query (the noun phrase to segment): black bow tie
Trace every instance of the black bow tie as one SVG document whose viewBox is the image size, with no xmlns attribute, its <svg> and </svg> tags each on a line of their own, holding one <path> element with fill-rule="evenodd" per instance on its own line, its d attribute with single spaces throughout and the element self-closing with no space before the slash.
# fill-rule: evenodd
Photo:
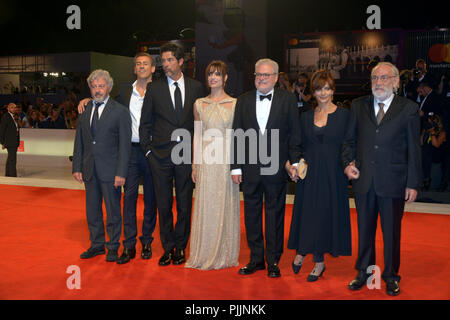
<svg viewBox="0 0 450 320">
<path fill-rule="evenodd" d="M 262 101 L 266 98 L 270 101 L 272 97 L 272 94 L 267 94 L 269 95 L 261 95 L 259 96 L 260 100 L 261 101 Z"/>
</svg>

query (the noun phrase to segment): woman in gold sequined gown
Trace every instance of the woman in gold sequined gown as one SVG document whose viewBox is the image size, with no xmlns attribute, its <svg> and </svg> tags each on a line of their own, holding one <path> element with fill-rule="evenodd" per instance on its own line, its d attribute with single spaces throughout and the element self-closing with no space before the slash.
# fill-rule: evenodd
<svg viewBox="0 0 450 320">
<path fill-rule="evenodd" d="M 217 269 L 238 266 L 238 261 L 240 242 L 240 211 L 239 188 L 231 179 L 229 161 L 230 140 L 227 136 L 231 129 L 236 99 L 229 96 L 225 93 L 224 88 L 227 77 L 227 65 L 221 61 L 212 61 L 206 69 L 207 83 L 211 90 L 210 95 L 196 101 L 194 107 L 194 116 L 196 121 L 194 137 L 194 161 L 192 173 L 192 178 L 195 184 L 195 196 L 191 230 L 189 259 L 184 267 L 205 270 Z"/>
</svg>

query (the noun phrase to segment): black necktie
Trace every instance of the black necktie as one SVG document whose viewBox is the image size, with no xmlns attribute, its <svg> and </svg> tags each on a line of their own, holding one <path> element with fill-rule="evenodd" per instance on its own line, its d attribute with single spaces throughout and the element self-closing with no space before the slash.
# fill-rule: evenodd
<svg viewBox="0 0 450 320">
<path fill-rule="evenodd" d="M 272 97 L 272 94 L 267 94 L 269 95 L 260 95 L 259 98 L 260 96 L 260 101 L 262 101 L 266 98 L 270 101 Z"/>
<path fill-rule="evenodd" d="M 178 122 L 181 122 L 182 116 L 182 100 L 181 91 L 179 87 L 177 82 L 173 82 L 176 87 L 174 96 L 175 102 L 175 109 L 177 117 Z"/>
<path fill-rule="evenodd" d="M 98 108 L 105 102 L 94 102 L 94 112 L 93 117 L 91 123 L 91 130 L 92 138 L 95 139 L 97 129 L 98 125 L 99 114 L 98 113 Z"/>
</svg>

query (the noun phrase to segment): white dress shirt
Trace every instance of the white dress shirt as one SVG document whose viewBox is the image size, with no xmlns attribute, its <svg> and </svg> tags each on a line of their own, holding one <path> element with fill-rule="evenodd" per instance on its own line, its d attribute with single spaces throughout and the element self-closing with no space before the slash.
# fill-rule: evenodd
<svg viewBox="0 0 450 320">
<path fill-rule="evenodd" d="M 266 94 L 263 94 L 258 91 L 257 90 L 256 97 L 256 115 L 258 124 L 260 128 L 261 133 L 264 134 L 270 113 L 271 107 L 272 102 L 274 94 L 274 90 L 272 89 L 271 91 Z M 268 95 L 270 94 L 271 96 L 271 100 L 267 99 L 260 100 L 260 96 L 263 95 Z"/>
<path fill-rule="evenodd" d="M 139 128 L 142 109 L 144 99 L 145 95 L 145 91 L 143 96 L 142 97 L 138 91 L 137 91 L 136 87 L 137 81 L 135 81 L 132 85 L 133 88 L 129 104 L 129 108 L 132 122 L 132 137 L 131 141 L 134 143 L 138 143 L 140 142 L 139 137 Z"/>
<path fill-rule="evenodd" d="M 378 99 L 374 98 L 374 105 L 375 117 L 376 117 L 378 113 L 380 108 L 378 104 L 381 103 L 385 104 L 384 105 L 383 109 L 385 113 L 386 114 L 389 108 L 389 107 L 393 100 L 395 95 L 393 93 L 390 97 L 383 101 L 377 100 Z"/>
<path fill-rule="evenodd" d="M 178 87 L 180 88 L 182 100 L 182 106 L 184 106 L 185 96 L 185 86 L 184 77 L 182 73 L 181 76 L 177 81 L 175 81 L 169 77 L 167 77 L 168 81 L 168 84 L 171 96 L 174 109 L 175 109 L 175 94 L 176 86 L 173 84 L 176 82 L 178 83 Z"/>
</svg>

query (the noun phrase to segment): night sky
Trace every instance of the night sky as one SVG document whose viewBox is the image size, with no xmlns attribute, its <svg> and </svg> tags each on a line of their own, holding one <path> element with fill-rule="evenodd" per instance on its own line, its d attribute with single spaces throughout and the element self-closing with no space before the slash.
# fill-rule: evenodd
<svg viewBox="0 0 450 320">
<path fill-rule="evenodd" d="M 67 52 L 92 51 L 131 56 L 135 53 L 137 41 L 169 40 L 178 38 L 179 31 L 186 27 L 195 28 L 195 0 L 159 1 L 148 0 L 126 1 L 121 0 L 109 1 L 44 1 L 0 0 L 0 24 L 2 39 L 0 55 L 12 55 Z M 429 29 L 437 27 L 450 27 L 448 10 L 443 1 L 427 1 L 420 5 L 416 2 L 378 1 L 315 1 L 268 0 L 267 9 L 268 15 L 267 20 L 268 30 L 261 30 L 267 37 L 267 56 L 282 61 L 283 51 L 283 34 L 300 32 L 360 30 L 364 28 L 368 17 L 366 10 L 369 5 L 376 4 L 381 7 L 381 25 L 383 29 L 393 28 L 414 29 Z M 67 30 L 66 21 L 69 16 L 65 11 L 70 4 L 77 4 L 81 9 L 81 30 Z M 259 6 L 262 1 L 250 0 Z M 186 36 L 191 38 L 195 34 L 187 32 Z"/>
</svg>

